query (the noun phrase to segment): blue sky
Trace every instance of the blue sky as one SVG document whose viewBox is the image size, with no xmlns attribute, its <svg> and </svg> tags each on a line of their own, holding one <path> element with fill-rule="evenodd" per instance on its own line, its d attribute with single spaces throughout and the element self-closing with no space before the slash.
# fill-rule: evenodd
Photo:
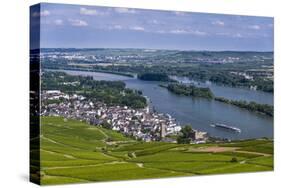
<svg viewBox="0 0 281 188">
<path fill-rule="evenodd" d="M 41 8 L 40 12 L 34 11 L 30 16 L 35 18 L 41 16 L 41 47 L 55 47 L 94 48 L 98 47 L 105 48 L 138 48 L 161 49 L 200 50 L 227 50 L 250 51 L 273 51 L 273 18 L 265 17 L 242 16 L 232 15 L 212 14 L 169 11 L 161 11 L 137 9 L 88 6 L 53 4 L 41 4 Z"/>
</svg>

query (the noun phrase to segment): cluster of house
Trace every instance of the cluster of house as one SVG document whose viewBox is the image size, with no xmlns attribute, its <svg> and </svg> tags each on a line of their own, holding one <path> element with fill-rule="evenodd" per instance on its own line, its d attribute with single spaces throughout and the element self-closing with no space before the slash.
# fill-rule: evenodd
<svg viewBox="0 0 281 188">
<path fill-rule="evenodd" d="M 163 114 L 151 111 L 148 107 L 141 109 L 135 109 L 125 106 L 107 106 L 105 103 L 96 101 L 91 101 L 83 96 L 75 94 L 70 95 L 57 90 L 49 90 L 41 92 L 41 116 L 59 116 L 85 121 L 94 126 L 98 125 L 107 127 L 120 132 L 126 135 L 131 136 L 137 139 L 149 142 L 150 141 L 158 141 L 160 140 L 170 142 L 176 142 L 168 135 L 176 135 L 181 130 L 181 126 L 177 124 L 175 119 L 168 114 Z M 195 131 L 194 138 L 192 139 L 195 143 L 207 140 L 207 133 Z"/>
<path fill-rule="evenodd" d="M 242 76 L 243 77 L 248 80 L 253 80 L 253 76 L 250 75 L 245 72 L 241 72 L 231 71 L 230 73 L 234 75 Z"/>
</svg>

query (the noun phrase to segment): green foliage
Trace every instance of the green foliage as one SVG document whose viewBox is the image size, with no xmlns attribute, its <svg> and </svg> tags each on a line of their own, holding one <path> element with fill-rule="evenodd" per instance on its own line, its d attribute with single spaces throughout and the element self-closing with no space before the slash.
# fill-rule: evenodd
<svg viewBox="0 0 281 188">
<path fill-rule="evenodd" d="M 140 73 L 142 74 L 138 74 L 138 79 L 142 80 L 151 81 L 172 81 L 167 74 L 163 73 Z"/>
<path fill-rule="evenodd" d="M 182 84 L 176 84 L 172 83 L 174 84 L 168 84 L 167 89 L 172 92 L 176 94 L 181 95 L 197 97 L 201 97 L 209 99 L 212 99 L 214 96 L 212 92 L 209 88 L 204 88 L 196 87 L 192 85 L 190 86 Z"/>
<path fill-rule="evenodd" d="M 262 157 L 254 158 L 247 161 L 247 163 L 260 165 L 272 167 L 272 169 L 274 165 L 273 161 L 273 157 L 271 156 L 264 156 Z"/>
<path fill-rule="evenodd" d="M 194 132 L 190 125 L 186 125 L 188 126 L 184 126 L 181 130 L 179 135 L 177 139 L 177 143 L 180 144 L 189 144 L 193 138 L 194 134 Z"/>
<path fill-rule="evenodd" d="M 135 179 L 152 178 L 152 177 L 156 178 L 174 176 L 182 176 L 186 174 L 178 172 L 174 173 L 170 171 L 161 170 L 157 169 L 141 168 L 135 164 L 131 163 L 117 163 L 115 164 L 106 164 L 102 165 L 90 166 L 76 168 L 76 167 L 64 169 L 47 169 L 46 174 L 53 176 L 64 176 L 74 178 L 83 179 L 89 181 L 94 181 L 92 182 L 99 181 L 119 180 L 121 179 L 126 180 L 131 179 Z"/>
<path fill-rule="evenodd" d="M 187 149 L 192 146 L 188 145 L 159 142 L 141 142 L 130 139 L 115 131 L 96 126 L 91 126 L 83 122 L 68 119 L 67 121 L 60 117 L 41 117 L 42 129 L 40 140 L 41 146 L 40 154 L 41 160 L 40 173 L 37 168 L 32 168 L 32 176 L 37 177 L 41 176 L 41 184 L 47 185 L 54 184 L 88 182 L 118 180 L 169 177 L 223 173 L 244 172 L 273 170 L 273 156 L 267 153 L 273 146 L 272 140 L 255 140 L 239 141 L 223 144 L 219 144 L 220 146 L 239 147 L 240 151 L 228 152 L 189 152 Z M 218 144 L 203 144 L 201 145 L 191 145 L 194 147 L 216 147 Z M 182 134 L 188 136 L 191 130 L 189 127 L 183 129 Z M 260 153 L 249 153 L 249 151 L 262 152 Z M 30 161 L 35 165 L 38 161 Z M 234 157 L 237 162 L 232 162 Z M 35 150 L 30 153 L 38 153 Z"/>
<path fill-rule="evenodd" d="M 269 80 L 258 78 L 256 78 L 253 84 L 254 85 L 256 85 L 258 90 L 263 90 L 261 91 L 269 92 L 273 93 L 274 91 L 274 87 L 273 80 Z"/>
<path fill-rule="evenodd" d="M 54 72 L 48 71 L 43 74 L 42 78 L 41 89 L 44 90 L 60 90 L 63 92 L 70 94 L 81 94 L 89 99 L 93 101 L 100 101 L 105 103 L 109 105 L 117 105 L 128 106 L 134 108 L 143 108 L 147 105 L 145 97 L 143 97 L 139 91 L 126 88 L 125 83 L 120 81 L 95 81 L 92 77 L 74 76 L 68 75 L 62 72 Z M 55 103 L 60 102 L 58 101 L 54 101 Z"/>
<path fill-rule="evenodd" d="M 133 142 L 133 140 L 132 140 L 128 137 L 126 137 L 122 134 L 118 132 L 114 131 L 113 131 L 110 129 L 98 128 L 103 132 L 109 137 L 111 141 L 131 141 Z"/>
<path fill-rule="evenodd" d="M 104 122 L 100 125 L 104 128 L 107 129 L 111 129 L 112 128 L 111 124 L 107 122 Z"/>
<path fill-rule="evenodd" d="M 179 162 L 163 162 L 145 163 L 144 167 L 157 168 L 165 170 L 170 170 L 183 172 L 197 175 L 204 174 L 199 172 L 205 169 L 213 169 L 224 168 L 229 166 L 232 165 L 230 162 L 226 162 L 218 161 L 220 162 L 212 161 L 213 162 L 207 161 L 188 161 L 186 162 L 183 161 Z"/>
<path fill-rule="evenodd" d="M 144 149 L 140 151 L 137 151 L 135 152 L 136 156 L 141 156 L 148 155 L 157 154 L 155 153 L 166 151 L 175 147 L 178 147 L 178 145 L 174 144 L 162 144 L 164 145 L 160 145 L 156 147 L 151 147 Z"/>
<path fill-rule="evenodd" d="M 232 151 L 234 152 L 221 152 L 217 154 L 223 155 L 227 155 L 237 157 L 246 158 L 251 159 L 249 158 L 254 158 L 262 156 L 261 154 L 247 153 Z"/>
<path fill-rule="evenodd" d="M 238 159 L 236 157 L 232 157 L 231 161 L 229 162 L 236 163 L 238 162 Z"/>
<path fill-rule="evenodd" d="M 242 148 L 241 150 L 248 151 L 263 153 L 269 154 L 273 154 L 274 152 L 273 148 L 273 144 L 271 143 L 266 143 L 268 144 L 255 145 L 257 146 L 253 147 L 250 146 Z"/>
<path fill-rule="evenodd" d="M 241 108 L 244 108 L 251 111 L 259 112 L 265 114 L 269 116 L 273 116 L 274 115 L 274 111 L 273 106 L 266 104 L 259 104 L 255 102 L 239 101 L 231 100 L 221 97 L 215 97 L 215 100 L 221 102 L 228 103 L 226 104 L 231 104 L 237 106 Z"/>
<path fill-rule="evenodd" d="M 220 174 L 233 173 L 250 172 L 267 171 L 271 171 L 273 170 L 272 167 L 263 166 L 259 165 L 251 164 L 244 163 L 246 164 L 236 163 L 231 163 L 231 165 L 228 165 L 224 167 L 218 168 L 213 168 L 209 169 L 207 168 L 200 171 L 199 172 L 199 173 L 204 174 Z"/>
<path fill-rule="evenodd" d="M 128 157 L 133 158 L 134 157 L 133 152 L 128 152 Z"/>
<path fill-rule="evenodd" d="M 136 158 L 130 159 L 130 161 L 148 163 L 156 163 L 175 162 L 173 163 L 180 162 L 207 162 L 230 162 L 232 156 L 216 154 L 209 152 L 192 152 L 194 153 L 177 151 L 172 150 L 168 150 L 168 151 L 159 152 L 152 155 L 148 155 L 140 156 Z M 242 160 L 245 158 L 239 157 L 238 160 Z"/>
<path fill-rule="evenodd" d="M 219 146 L 230 147 L 238 147 L 240 151 L 245 151 L 254 152 L 260 155 L 262 154 L 266 154 L 273 155 L 274 153 L 274 147 L 273 142 L 272 140 L 264 139 L 259 139 L 255 140 L 251 140 L 239 141 L 235 141 L 231 143 L 226 144 L 222 144 Z"/>
<path fill-rule="evenodd" d="M 167 144 L 168 143 L 160 142 L 145 142 L 137 141 L 139 142 L 135 142 L 130 144 L 119 145 L 121 146 L 114 151 L 141 151 L 154 148 L 157 148 Z"/>
<path fill-rule="evenodd" d="M 44 185 L 48 185 L 61 184 L 78 183 L 82 183 L 89 182 L 89 181 L 77 178 L 66 177 L 54 176 L 45 176 L 45 177 L 41 179 L 41 184 Z"/>
<path fill-rule="evenodd" d="M 237 147 L 241 148 L 248 147 L 255 147 L 259 145 L 268 144 L 273 146 L 273 141 L 269 139 L 250 139 L 248 140 L 241 140 L 233 141 L 229 143 L 225 143 L 219 144 L 219 146 L 228 147 Z"/>
<path fill-rule="evenodd" d="M 57 99 L 53 99 L 51 100 L 52 99 L 47 100 L 46 104 L 47 103 L 48 104 L 58 104 L 62 102 L 64 100 Z"/>
<path fill-rule="evenodd" d="M 234 87 L 246 87 L 257 86 L 257 89 L 268 92 L 272 92 L 274 91 L 272 78 L 268 78 L 268 73 L 272 74 L 272 70 L 274 58 L 272 52 L 243 52 L 223 51 L 219 52 L 189 51 L 165 50 L 158 50 L 152 53 L 147 53 L 142 49 L 90 49 L 95 54 L 101 54 L 105 57 L 110 54 L 112 56 L 129 56 L 139 54 L 142 58 L 126 59 L 125 63 L 121 62 L 106 60 L 107 66 L 101 66 L 97 63 L 84 60 L 75 60 L 75 64 L 70 64 L 68 60 L 64 58 L 60 58 L 56 61 L 52 61 L 51 59 L 45 58 L 41 64 L 42 68 L 55 69 L 63 69 L 83 71 L 90 71 L 103 72 L 128 76 L 132 76 L 135 74 L 156 73 L 179 76 L 186 76 L 193 80 L 206 81 L 208 80 L 216 83 Z M 234 74 L 231 72 L 241 73 L 245 73 L 253 77 L 253 79 L 247 79 L 240 74 Z M 69 53 L 73 53 L 77 50 L 61 49 L 55 49 L 55 51 L 60 51 Z M 45 51 L 54 51 L 54 49 L 42 49 Z M 83 66 L 83 62 L 85 64 L 93 63 L 89 66 Z M 229 57 L 234 59 L 229 61 Z M 83 49 L 84 54 L 87 50 Z"/>
</svg>

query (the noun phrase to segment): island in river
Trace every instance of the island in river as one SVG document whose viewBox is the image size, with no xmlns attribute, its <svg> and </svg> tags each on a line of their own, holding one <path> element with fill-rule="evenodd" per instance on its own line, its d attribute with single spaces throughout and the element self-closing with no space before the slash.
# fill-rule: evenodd
<svg viewBox="0 0 281 188">
<path fill-rule="evenodd" d="M 160 87 L 166 88 L 173 93 L 177 94 L 178 95 L 182 95 L 194 97 L 200 97 L 209 99 L 213 99 L 217 101 L 222 102 L 229 104 L 255 112 L 262 113 L 269 116 L 273 116 L 274 111 L 272 106 L 268 104 L 259 104 L 255 102 L 251 101 L 249 102 L 241 100 L 231 100 L 221 97 L 215 97 L 210 88 L 201 87 L 197 87 L 193 85 L 189 85 L 176 83 L 166 85 L 164 84 L 159 84 Z"/>
<path fill-rule="evenodd" d="M 188 85 L 176 83 L 172 83 L 172 84 L 165 85 L 163 84 L 159 84 L 160 87 L 166 88 L 171 92 L 180 95 L 182 95 L 194 97 L 200 97 L 209 99 L 213 99 L 214 97 L 213 93 L 212 92 L 209 88 L 199 87 L 197 87 L 193 85 Z"/>
</svg>

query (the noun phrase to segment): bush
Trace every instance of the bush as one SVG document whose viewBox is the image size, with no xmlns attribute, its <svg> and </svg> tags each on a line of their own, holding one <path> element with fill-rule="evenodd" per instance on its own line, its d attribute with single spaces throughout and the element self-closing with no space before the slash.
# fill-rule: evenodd
<svg viewBox="0 0 281 188">
<path fill-rule="evenodd" d="M 229 162 L 236 163 L 238 162 L 238 159 L 236 157 L 232 157 L 231 161 Z"/>
<path fill-rule="evenodd" d="M 110 142 L 115 141 L 113 139 L 109 137 L 109 138 L 106 139 L 106 142 Z"/>
</svg>

